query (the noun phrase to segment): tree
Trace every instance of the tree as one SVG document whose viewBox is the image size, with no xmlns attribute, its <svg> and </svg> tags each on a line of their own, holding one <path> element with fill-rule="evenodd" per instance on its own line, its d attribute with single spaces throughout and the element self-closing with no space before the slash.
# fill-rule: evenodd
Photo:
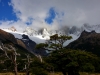
<svg viewBox="0 0 100 75">
<path fill-rule="evenodd" d="M 55 50 L 57 51 L 61 49 L 64 49 L 63 45 L 65 41 L 72 39 L 72 37 L 71 36 L 61 35 L 56 34 L 49 37 L 51 38 L 45 42 L 47 43 L 41 43 L 37 45 L 36 44 L 36 49 L 42 49 L 50 51 L 54 51 L 52 50 L 56 51 Z"/>
<path fill-rule="evenodd" d="M 30 71 L 30 65 L 32 61 L 30 55 L 28 53 L 27 58 L 27 64 L 25 65 L 26 67 L 26 75 L 29 75 Z"/>
<path fill-rule="evenodd" d="M 47 63 L 43 62 L 42 63 L 40 59 L 38 59 L 36 58 L 38 57 L 34 58 L 34 60 L 31 64 L 31 68 L 32 66 L 31 71 L 32 75 L 48 75 L 47 69 L 48 65 Z"/>
<path fill-rule="evenodd" d="M 4 51 L 5 54 L 8 59 L 11 60 L 14 66 L 15 75 L 19 75 L 17 73 L 17 64 L 16 59 L 18 54 L 17 53 L 15 47 L 10 44 L 9 45 L 7 44 L 3 44 L 1 41 L 0 44 L 0 48 L 3 52 Z"/>
<path fill-rule="evenodd" d="M 88 69 L 91 69 L 86 71 L 92 71 L 91 72 L 95 71 L 94 59 L 95 60 L 97 61 L 98 57 L 97 59 L 97 56 L 96 56 L 91 53 L 79 50 L 69 50 L 64 48 L 63 45 L 64 42 L 71 39 L 73 37 L 64 35 L 57 36 L 59 35 L 57 34 L 51 36 L 50 35 L 50 40 L 47 40 L 46 43 L 41 43 L 36 46 L 37 49 L 42 49 L 40 48 L 50 51 L 52 51 L 50 55 L 47 57 L 46 62 L 50 63 L 51 65 L 52 63 L 52 67 L 53 65 L 55 69 L 62 72 L 64 74 L 62 75 L 66 75 L 67 71 L 68 73 L 68 75 L 79 75 L 79 71 L 84 70 L 85 72 L 87 68 Z M 88 64 L 90 65 L 86 68 L 86 65 Z"/>
<path fill-rule="evenodd" d="M 80 72 L 83 68 L 85 72 L 86 69 L 88 72 L 92 72 L 95 71 L 95 66 L 94 62 L 98 62 L 98 57 L 95 55 L 91 53 L 85 51 L 77 50 L 64 49 L 64 50 L 55 51 L 53 52 L 47 57 L 46 62 L 51 63 L 54 67 L 55 69 L 62 72 L 64 74 L 62 75 L 66 75 L 67 71 L 68 73 L 68 75 L 79 75 L 79 70 Z M 88 67 L 87 65 L 88 63 Z M 88 69 L 90 70 L 87 70 Z"/>
<path fill-rule="evenodd" d="M 56 34 L 49 37 L 51 38 L 45 42 L 47 43 L 41 43 L 37 45 L 36 44 L 36 49 L 44 49 L 50 51 L 63 49 L 64 48 L 63 45 L 65 41 L 72 39 L 72 37 L 71 36 L 61 35 Z"/>
</svg>

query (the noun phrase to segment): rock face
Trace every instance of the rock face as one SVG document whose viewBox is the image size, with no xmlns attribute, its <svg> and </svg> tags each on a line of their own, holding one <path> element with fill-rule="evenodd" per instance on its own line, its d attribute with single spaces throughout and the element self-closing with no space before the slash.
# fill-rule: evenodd
<svg viewBox="0 0 100 75">
<path fill-rule="evenodd" d="M 35 50 L 36 43 L 34 41 L 30 40 L 28 36 L 23 34 L 22 36 L 22 38 L 23 36 L 22 41 L 25 45 L 27 49 L 28 50 L 32 52 L 33 52 L 34 48 Z"/>
<path fill-rule="evenodd" d="M 67 48 L 75 49 L 79 49 L 91 52 L 100 56 L 100 33 L 96 33 L 95 31 L 89 32 L 83 31 L 78 39 L 74 41 L 67 46 Z"/>
<path fill-rule="evenodd" d="M 23 43 L 24 42 L 19 39 L 17 39 L 17 41 L 18 45 L 19 45 L 25 49 L 27 49 L 25 44 Z"/>
</svg>

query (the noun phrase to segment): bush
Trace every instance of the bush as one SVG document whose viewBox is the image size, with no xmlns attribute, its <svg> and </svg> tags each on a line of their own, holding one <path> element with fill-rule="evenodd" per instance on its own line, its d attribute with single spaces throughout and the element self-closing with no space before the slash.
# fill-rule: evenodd
<svg viewBox="0 0 100 75">
<path fill-rule="evenodd" d="M 32 74 L 33 75 L 48 75 L 46 71 L 42 68 L 38 67 L 36 67 L 32 68 L 32 72 L 31 70 Z"/>
<path fill-rule="evenodd" d="M 87 63 L 82 67 L 83 71 L 88 72 L 94 72 L 95 71 L 95 67 L 90 63 Z"/>
</svg>

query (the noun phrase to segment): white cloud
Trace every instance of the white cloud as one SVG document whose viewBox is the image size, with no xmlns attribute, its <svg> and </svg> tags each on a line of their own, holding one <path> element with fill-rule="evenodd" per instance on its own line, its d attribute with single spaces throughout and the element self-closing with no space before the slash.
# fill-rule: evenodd
<svg viewBox="0 0 100 75">
<path fill-rule="evenodd" d="M 26 24 L 24 23 L 28 22 L 30 17 L 34 19 L 33 21 L 32 19 L 32 26 L 33 28 L 44 27 L 52 28 L 54 29 L 60 27 L 58 26 L 67 25 L 75 25 L 80 26 L 84 24 L 84 23 L 95 24 L 100 24 L 100 16 L 99 12 L 100 14 L 100 8 L 99 10 L 100 4 L 100 0 L 11 0 L 11 4 L 9 4 L 13 6 L 13 10 L 16 14 L 19 19 L 17 22 L 12 22 L 11 24 L 11 21 L 2 21 L 2 23 L 0 27 L 13 26 L 17 27 L 20 30 L 26 27 Z M 56 12 L 59 13 L 53 21 L 54 21 L 51 25 L 51 26 L 44 21 L 44 19 L 48 16 L 48 12 L 51 7 L 54 7 Z M 64 13 L 64 15 L 61 14 Z"/>
</svg>

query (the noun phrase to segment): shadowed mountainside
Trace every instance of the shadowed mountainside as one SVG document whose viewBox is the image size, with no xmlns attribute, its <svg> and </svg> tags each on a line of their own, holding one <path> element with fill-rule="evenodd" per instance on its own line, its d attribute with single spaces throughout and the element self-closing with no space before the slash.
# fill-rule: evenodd
<svg viewBox="0 0 100 75">
<path fill-rule="evenodd" d="M 68 48 L 75 49 L 79 49 L 91 52 L 98 55 L 99 57 L 100 55 L 100 33 L 96 33 L 95 31 L 89 32 L 83 31 L 78 39 L 72 42 L 67 46 L 65 47 Z"/>
</svg>

